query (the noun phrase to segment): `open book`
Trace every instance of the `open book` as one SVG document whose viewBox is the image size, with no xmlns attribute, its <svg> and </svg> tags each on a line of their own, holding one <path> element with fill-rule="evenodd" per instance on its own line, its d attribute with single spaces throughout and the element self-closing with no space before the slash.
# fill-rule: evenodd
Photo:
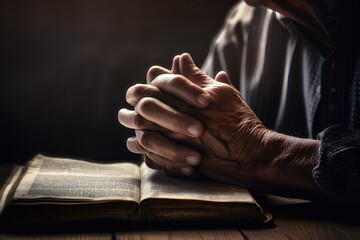
<svg viewBox="0 0 360 240">
<path fill-rule="evenodd" d="M 8 224 L 14 223 L 40 223 L 77 221 L 93 219 L 112 219 L 127 222 L 136 222 L 140 221 L 153 222 L 223 222 L 262 223 L 268 220 L 266 215 L 254 199 L 248 190 L 231 185 L 223 184 L 206 179 L 191 180 L 174 178 L 163 174 L 162 172 L 150 169 L 144 163 L 140 166 L 130 163 L 102 164 L 72 159 L 47 157 L 42 155 L 37 155 L 11 180 L 8 194 L 3 194 L 3 198 L 6 197 L 6 203 L 0 218 Z"/>
</svg>

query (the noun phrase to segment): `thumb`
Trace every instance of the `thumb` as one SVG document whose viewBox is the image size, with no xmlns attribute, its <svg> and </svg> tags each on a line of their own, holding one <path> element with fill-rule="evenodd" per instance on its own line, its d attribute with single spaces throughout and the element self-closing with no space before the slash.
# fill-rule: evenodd
<svg viewBox="0 0 360 240">
<path fill-rule="evenodd" d="M 179 62 L 179 66 L 180 74 L 187 78 L 188 79 L 192 82 L 198 85 L 204 84 L 207 79 L 207 78 L 206 74 L 202 72 L 202 70 L 197 67 L 189 53 L 183 53 L 180 57 Z"/>
<path fill-rule="evenodd" d="M 215 77 L 215 80 L 219 82 L 225 83 L 226 84 L 231 85 L 231 83 L 227 74 L 225 71 L 221 71 L 217 73 Z"/>
</svg>

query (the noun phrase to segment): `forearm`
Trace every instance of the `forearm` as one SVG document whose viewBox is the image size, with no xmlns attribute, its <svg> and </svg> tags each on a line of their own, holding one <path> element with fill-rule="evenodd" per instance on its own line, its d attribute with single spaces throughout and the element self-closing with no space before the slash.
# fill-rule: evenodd
<svg viewBox="0 0 360 240">
<path fill-rule="evenodd" d="M 204 156 L 204 160 L 199 169 L 200 172 L 207 176 L 223 182 L 240 185 L 253 190 L 265 193 L 276 194 L 291 197 L 296 197 L 308 199 L 312 199 L 317 198 L 320 194 L 313 179 L 312 172 L 314 168 L 318 163 L 319 141 L 317 140 L 296 138 L 271 131 L 262 128 L 257 135 L 261 135 L 257 141 L 243 141 L 242 144 L 234 144 L 232 150 L 232 158 L 223 159 L 212 156 Z M 243 140 L 246 136 L 242 135 Z"/>
<path fill-rule="evenodd" d="M 312 173 L 313 169 L 317 165 L 319 157 L 319 149 L 320 141 L 311 139 L 306 139 L 298 138 L 270 131 L 268 131 L 264 136 L 266 144 L 268 145 L 267 150 L 263 157 L 267 164 L 265 166 L 263 170 L 258 173 L 257 177 L 264 188 L 262 190 L 276 193 L 281 195 L 308 198 L 316 198 L 319 194 Z"/>
</svg>

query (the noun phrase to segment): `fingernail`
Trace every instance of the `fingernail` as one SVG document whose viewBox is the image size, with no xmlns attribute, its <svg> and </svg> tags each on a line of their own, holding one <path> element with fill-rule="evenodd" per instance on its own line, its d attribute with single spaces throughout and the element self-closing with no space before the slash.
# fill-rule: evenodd
<svg viewBox="0 0 360 240">
<path fill-rule="evenodd" d="M 199 103 L 203 106 L 207 106 L 210 100 L 209 101 L 209 96 L 206 94 L 204 93 L 200 95 L 197 100 L 198 102 Z"/>
<path fill-rule="evenodd" d="M 196 137 L 200 135 L 201 129 L 201 127 L 199 125 L 195 124 L 191 125 L 188 127 L 188 132 L 192 135 Z"/>
<path fill-rule="evenodd" d="M 194 156 L 189 156 L 187 157 L 186 158 L 186 162 L 190 165 L 199 165 L 200 163 L 200 159 L 198 157 Z"/>
<path fill-rule="evenodd" d="M 183 173 L 182 174 L 189 176 L 192 174 L 192 168 L 190 167 L 183 167 L 179 170 Z"/>
</svg>

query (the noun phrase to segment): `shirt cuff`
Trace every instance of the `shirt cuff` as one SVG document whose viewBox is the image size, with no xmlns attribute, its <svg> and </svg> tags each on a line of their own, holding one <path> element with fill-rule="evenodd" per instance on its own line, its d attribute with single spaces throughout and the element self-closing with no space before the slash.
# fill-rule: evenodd
<svg viewBox="0 0 360 240">
<path fill-rule="evenodd" d="M 360 131 L 342 126 L 336 125 L 326 129 L 317 136 L 320 141 L 319 158 L 319 163 L 313 170 L 313 177 L 317 185 L 322 192 L 332 200 L 339 202 L 344 202 L 351 203 L 360 202 Z"/>
</svg>

